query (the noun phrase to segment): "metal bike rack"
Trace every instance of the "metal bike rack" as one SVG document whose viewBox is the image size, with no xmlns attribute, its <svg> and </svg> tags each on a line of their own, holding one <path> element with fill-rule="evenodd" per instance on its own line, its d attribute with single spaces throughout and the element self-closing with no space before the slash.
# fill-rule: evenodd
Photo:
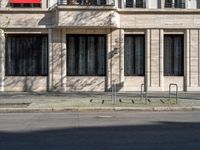
<svg viewBox="0 0 200 150">
<path fill-rule="evenodd" d="M 145 83 L 141 84 L 141 93 L 140 91 L 141 95 L 141 101 L 143 101 L 144 97 L 145 94 L 145 104 L 147 104 L 148 100 L 148 92 L 146 87 L 145 89 L 145 84 L 143 84 Z"/>
<path fill-rule="evenodd" d="M 116 84 L 112 84 L 112 97 L 111 98 L 114 104 L 116 104 L 116 100 L 117 98 L 116 94 L 117 90 L 116 88 Z"/>
<path fill-rule="evenodd" d="M 176 98 L 175 104 L 179 103 L 178 102 L 178 85 L 173 83 L 172 83 L 170 84 L 169 85 L 169 101 L 171 99 L 171 95 L 175 95 L 172 93 L 172 86 L 175 86 L 176 88 L 176 92 L 175 90 L 176 94 L 175 92 Z"/>
</svg>

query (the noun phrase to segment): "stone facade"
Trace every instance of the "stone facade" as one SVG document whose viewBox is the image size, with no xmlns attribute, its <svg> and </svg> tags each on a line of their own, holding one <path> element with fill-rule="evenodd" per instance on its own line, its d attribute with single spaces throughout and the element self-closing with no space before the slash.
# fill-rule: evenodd
<svg viewBox="0 0 200 150">
<path fill-rule="evenodd" d="M 106 91 L 110 90 L 113 84 L 117 85 L 119 91 L 123 92 L 130 91 L 140 91 L 141 84 L 146 83 L 149 91 L 168 91 L 168 87 L 170 83 L 177 83 L 180 91 L 200 91 L 200 9 L 190 9 L 195 7 L 191 4 L 186 5 L 192 8 L 179 9 L 165 9 L 163 0 L 153 4 L 147 3 L 147 8 L 126 8 L 122 7 L 123 3 L 120 1 L 114 5 L 106 6 L 59 6 L 55 5 L 49 8 L 44 6 L 48 6 L 44 0 L 41 8 L 9 8 L 5 6 L 6 0 L 3 4 L 4 7 L 0 8 L 0 64 L 0 90 L 3 91 Z M 19 34 L 44 34 L 48 34 L 48 38 L 49 46 L 48 51 L 49 69 L 48 76 L 5 76 L 5 35 L 10 33 Z M 107 67 L 106 76 L 67 76 L 67 51 L 66 36 L 69 34 L 105 34 L 107 37 Z M 124 76 L 124 34 L 145 34 L 145 76 Z M 163 40 L 165 34 L 184 34 L 184 76 L 164 76 L 164 66 L 163 68 L 164 54 L 163 49 L 164 45 Z"/>
</svg>

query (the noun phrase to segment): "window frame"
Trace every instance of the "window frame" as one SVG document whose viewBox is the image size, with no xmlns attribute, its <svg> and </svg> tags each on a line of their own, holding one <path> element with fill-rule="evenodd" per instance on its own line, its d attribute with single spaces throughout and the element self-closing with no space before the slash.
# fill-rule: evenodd
<svg viewBox="0 0 200 150">
<path fill-rule="evenodd" d="M 177 0 L 171 0 L 171 2 L 165 2 L 168 0 L 165 0 L 164 4 L 164 8 L 168 8 L 171 9 L 169 8 L 178 9 L 185 9 L 186 7 L 186 1 L 184 0 L 183 1 L 182 3 L 178 3 Z M 169 6 L 169 4 L 170 4 L 170 5 Z"/>
<path fill-rule="evenodd" d="M 146 0 L 141 0 L 143 5 L 136 5 L 139 3 L 138 0 L 132 0 L 132 6 L 130 7 L 127 5 L 127 0 L 125 2 L 125 6 L 124 4 L 125 8 L 134 8 L 139 9 L 143 9 L 147 7 L 146 4 Z M 138 6 L 142 6 L 143 7 L 138 7 Z"/>
<path fill-rule="evenodd" d="M 145 52 L 146 46 L 146 42 L 145 38 L 146 40 L 146 35 L 144 34 L 124 34 L 124 76 L 131 77 L 129 76 L 137 77 L 144 77 L 145 76 L 145 72 L 146 68 L 145 62 L 146 50 Z M 125 58 L 126 60 L 125 56 L 126 58 L 125 53 L 125 36 L 134 37 L 134 40 L 136 36 L 138 36 L 143 37 L 144 41 L 144 47 L 143 54 L 144 52 L 143 59 L 143 65 L 144 63 L 143 70 L 144 68 L 143 73 L 143 74 L 140 75 L 136 74 L 130 74 L 128 75 L 126 72 L 125 67 L 126 63 L 125 65 Z M 135 44 L 135 39 L 134 42 Z"/>
<path fill-rule="evenodd" d="M 97 77 L 95 76 L 99 77 L 97 76 L 102 77 L 107 76 L 107 56 L 108 58 L 107 53 L 107 35 L 105 34 L 67 34 L 66 37 L 66 46 L 67 44 L 66 49 L 67 53 L 65 54 L 67 54 L 66 67 L 67 68 L 66 75 L 70 77 L 85 77 L 89 76 L 90 77 Z M 100 75 L 96 74 L 95 75 L 91 74 L 86 74 L 82 75 L 77 73 L 77 71 L 76 71 L 75 70 L 75 74 L 70 74 L 68 67 L 69 63 L 68 64 L 69 58 L 69 47 L 68 40 L 70 36 L 77 38 L 81 36 L 85 36 L 86 38 L 86 39 L 90 36 L 97 37 L 101 36 L 105 38 L 105 43 L 104 48 L 105 52 L 104 52 L 105 54 L 104 55 L 105 69 L 104 74 Z M 77 70 L 77 64 L 76 63 L 76 67 L 75 69 Z M 76 41 L 76 44 L 78 44 L 78 41 Z M 77 56 L 75 56 L 77 60 L 78 59 Z M 86 50 L 88 51 L 87 47 Z M 77 51 L 76 49 L 75 51 Z"/>
<path fill-rule="evenodd" d="M 163 44 L 164 42 L 163 47 L 163 51 L 164 49 L 163 55 L 164 53 L 163 62 L 163 75 L 167 77 L 168 76 L 176 76 L 180 77 L 184 76 L 184 64 L 185 66 L 184 61 L 184 48 L 185 50 L 184 43 L 184 34 L 164 34 L 164 38 L 162 39 L 164 39 Z M 181 37 L 182 39 L 181 38 L 182 43 L 181 45 L 182 51 L 181 55 L 182 61 L 183 62 L 181 62 L 183 66 L 181 67 L 182 71 L 181 69 L 181 74 L 177 75 L 176 74 L 172 74 L 168 73 L 168 75 L 165 70 L 165 64 L 166 66 L 165 61 L 166 57 L 165 56 L 165 37 L 168 37 L 166 36 L 174 38 L 172 40 L 173 44 L 172 42 L 173 52 L 174 50 L 174 42 L 175 44 L 174 39 L 176 37 Z"/>
<path fill-rule="evenodd" d="M 38 77 L 42 76 L 40 77 L 45 77 L 49 76 L 49 49 L 48 42 L 49 44 L 48 34 L 44 34 L 46 33 L 42 34 L 5 34 L 5 62 L 4 66 L 5 70 L 5 76 L 12 77 L 10 76 L 15 77 L 15 76 L 18 77 Z M 6 39 L 7 41 L 7 37 L 34 37 L 32 36 L 40 37 L 42 36 L 47 38 L 47 55 L 46 53 L 47 57 L 46 59 L 47 63 L 47 69 L 46 67 L 47 73 L 45 74 L 41 74 L 41 73 L 37 75 L 29 75 L 31 74 L 23 75 L 18 74 L 12 75 L 14 74 L 9 74 L 7 70 L 6 72 L 6 67 L 7 69 L 6 65 L 10 62 L 8 62 L 8 57 L 7 44 Z"/>
</svg>

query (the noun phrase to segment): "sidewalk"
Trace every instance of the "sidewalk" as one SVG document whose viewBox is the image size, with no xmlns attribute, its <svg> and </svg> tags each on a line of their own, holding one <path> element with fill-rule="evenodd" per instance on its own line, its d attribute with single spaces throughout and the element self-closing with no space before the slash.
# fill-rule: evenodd
<svg viewBox="0 0 200 150">
<path fill-rule="evenodd" d="M 175 97 L 169 100 L 167 92 L 153 93 L 149 93 L 149 97 L 147 101 L 141 99 L 140 93 L 118 93 L 116 97 L 116 102 L 112 101 L 111 93 L 101 92 L 90 92 L 72 93 L 74 92 L 68 93 L 53 93 L 49 92 L 43 93 L 30 93 L 24 92 L 16 93 L 11 92 L 7 93 L 1 93 L 0 98 L 0 113 L 7 112 L 52 112 L 75 111 L 173 111 L 200 110 L 200 93 L 180 93 L 179 95 L 178 104 L 175 104 Z"/>
</svg>

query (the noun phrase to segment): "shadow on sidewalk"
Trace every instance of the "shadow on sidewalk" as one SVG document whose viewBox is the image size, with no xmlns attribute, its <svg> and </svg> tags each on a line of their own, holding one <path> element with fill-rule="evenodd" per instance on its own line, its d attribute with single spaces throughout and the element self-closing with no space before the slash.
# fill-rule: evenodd
<svg viewBox="0 0 200 150">
<path fill-rule="evenodd" d="M 190 150 L 200 150 L 200 122 L 193 123 L 177 122 L 156 122 L 155 124 L 151 125 L 116 126 L 94 127 L 69 128 L 51 129 L 35 131 L 21 132 L 0 132 L 0 149 L 3 150 Z"/>
</svg>

